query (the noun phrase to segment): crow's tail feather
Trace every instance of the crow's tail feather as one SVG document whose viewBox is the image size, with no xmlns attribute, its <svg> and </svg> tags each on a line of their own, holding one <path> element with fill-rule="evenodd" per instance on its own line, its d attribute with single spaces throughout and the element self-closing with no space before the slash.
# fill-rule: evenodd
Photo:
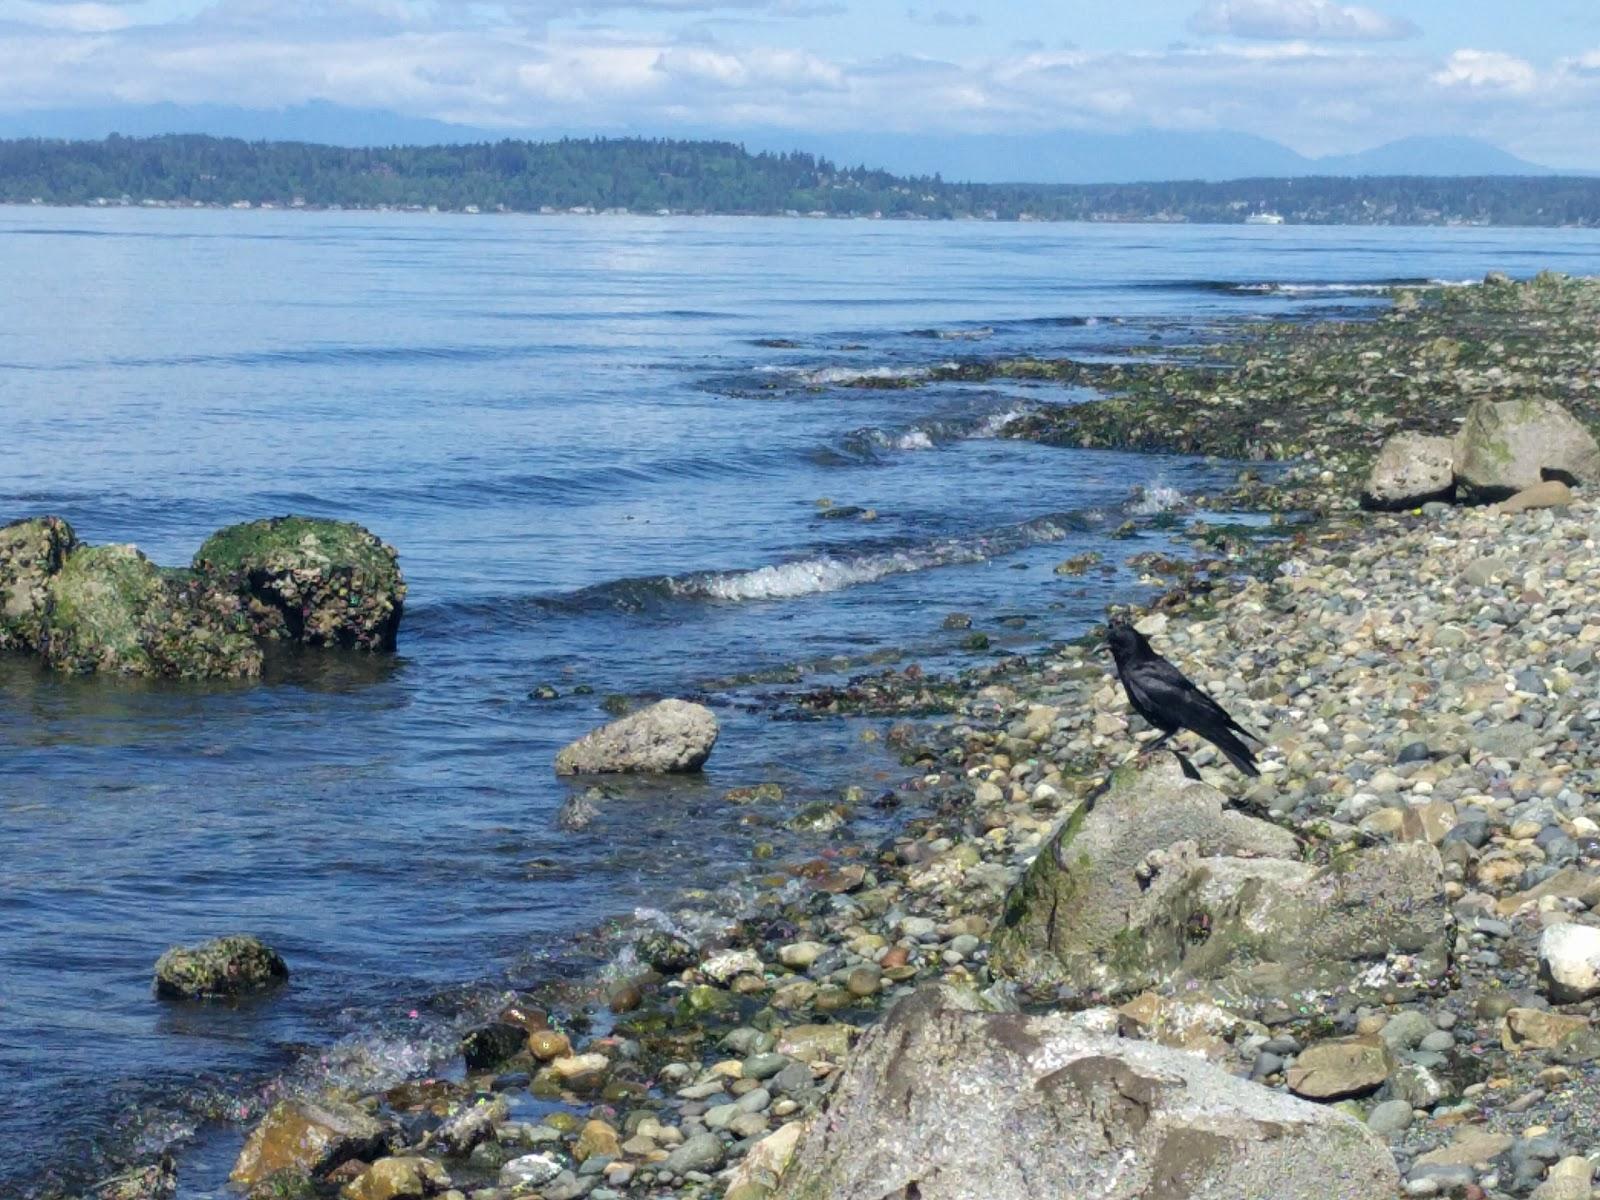
<svg viewBox="0 0 1600 1200">
<path fill-rule="evenodd" d="M 1260 773 L 1257 767 L 1255 758 L 1249 747 L 1230 731 L 1222 729 L 1212 734 L 1205 735 L 1229 760 L 1242 773 L 1251 777 L 1258 777 Z"/>
</svg>

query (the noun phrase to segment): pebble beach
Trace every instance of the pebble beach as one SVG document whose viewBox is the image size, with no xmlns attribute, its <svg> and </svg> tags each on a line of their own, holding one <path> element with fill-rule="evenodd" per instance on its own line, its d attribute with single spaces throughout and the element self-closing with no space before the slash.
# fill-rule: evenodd
<svg viewBox="0 0 1600 1200">
<path fill-rule="evenodd" d="M 1261 464 L 1175 516 L 1187 554 L 1127 551 L 1160 598 L 1127 614 L 1162 652 L 1263 739 L 1260 779 L 1246 780 L 1191 735 L 1178 742 L 1202 779 L 1187 796 L 1273 828 L 1260 838 L 1309 874 L 1399 846 L 1426 858 L 1439 969 L 1375 975 L 1355 985 L 1232 1004 L 1189 972 L 1112 972 L 1091 987 L 1042 982 L 995 945 L 1030 870 L 1059 852 L 1107 789 L 1186 788 L 1169 759 L 1140 760 L 1155 733 L 1132 715 L 1097 637 L 989 659 L 964 674 L 937 676 L 912 663 L 773 701 L 802 746 L 809 721 L 846 721 L 883 754 L 884 771 L 792 819 L 815 853 L 782 862 L 752 824 L 751 873 L 722 892 L 683 894 L 639 926 L 605 929 L 612 960 L 602 975 L 508 996 L 465 1035 L 460 1059 L 387 1090 L 285 1097 L 254 1126 L 233 1176 L 244 1195 L 281 1198 L 341 1193 L 347 1200 L 680 1197 L 755 1200 L 843 1195 L 814 1155 L 845 1118 L 835 1109 L 857 1045 L 881 1043 L 884 1014 L 929 984 L 959 990 L 995 1013 L 1063 1013 L 1097 1035 L 1175 1048 L 1255 1088 L 1318 1106 L 1362 1129 L 1363 1146 L 1392 1158 L 1392 1195 L 1589 1200 L 1600 1149 L 1600 783 L 1595 750 L 1600 711 L 1600 496 L 1581 480 L 1533 502 L 1361 512 L 1366 477 L 1385 440 L 1398 432 L 1452 435 L 1474 401 L 1540 397 L 1594 429 L 1600 418 L 1600 282 L 1550 276 L 1438 289 L 1397 289 L 1383 315 L 1244 324 L 1181 353 L 1105 366 L 1039 359 L 963 360 L 944 369 L 952 378 L 1043 378 L 1099 389 L 1102 399 L 1038 410 L 1006 433 L 1054 445 L 1208 454 Z M 138 1200 L 172 1193 L 174 1164 L 162 1159 L 98 1186 L 96 1197 Z M 756 814 L 778 789 L 755 778 L 728 798 Z M 1070 560 L 1057 569 L 1065 589 L 1101 564 Z M 1027 1144 L 981 1147 L 1005 1162 L 1035 1153 Z M 1167 846 L 1151 846 L 1150 872 L 1170 871 Z M 950 614 L 983 631 L 988 615 Z"/>
</svg>

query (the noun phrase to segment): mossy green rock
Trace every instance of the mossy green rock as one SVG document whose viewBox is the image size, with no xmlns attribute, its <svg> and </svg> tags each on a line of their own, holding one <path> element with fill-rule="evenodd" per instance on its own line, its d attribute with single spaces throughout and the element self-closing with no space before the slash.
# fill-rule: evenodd
<svg viewBox="0 0 1600 1200">
<path fill-rule="evenodd" d="M 202 545 L 194 560 L 194 570 L 206 580 L 241 596 L 252 630 L 260 637 L 294 641 L 316 646 L 331 645 L 387 651 L 395 648 L 406 590 L 395 550 L 358 524 L 287 515 L 233 526 L 218 531 Z"/>
<path fill-rule="evenodd" d="M 288 968 L 281 956 L 254 936 L 237 934 L 217 938 L 197 945 L 172 947 L 161 956 L 156 965 L 155 980 L 157 993 L 167 998 L 190 999 L 235 996 L 277 985 L 288 978 Z"/>
<path fill-rule="evenodd" d="M 1600 483 L 1600 446 L 1591 432 L 1562 406 L 1548 399 L 1520 399 L 1503 401 L 1480 400 L 1469 409 L 1455 443 L 1454 468 L 1458 483 L 1473 500 L 1503 500 L 1550 477 L 1579 485 Z"/>
<path fill-rule="evenodd" d="M 50 578 L 45 621 L 39 647 L 49 665 L 61 671 L 183 678 L 259 676 L 262 655 L 245 630 L 233 596 L 215 591 L 185 572 L 163 571 L 131 545 L 78 546 L 67 555 L 59 571 Z"/>
<path fill-rule="evenodd" d="M 1222 794 L 1202 783 L 1186 781 L 1176 763 L 1166 759 L 1141 772 L 1123 768 L 1089 813 L 1077 815 L 1060 829 L 1011 893 L 989 957 L 994 972 L 1036 989 L 1063 987 L 1080 994 L 1122 997 L 1151 988 L 1176 988 L 1247 1016 L 1293 998 L 1324 997 L 1365 1003 L 1396 990 L 1431 990 L 1441 985 L 1449 966 L 1455 926 L 1444 897 L 1443 863 L 1428 843 L 1379 846 L 1337 858 L 1325 868 L 1300 860 L 1294 838 L 1278 827 L 1224 808 Z"/>
<path fill-rule="evenodd" d="M 53 515 L 22 520 L 0 527 L 0 650 L 34 651 L 40 644 L 48 602 L 50 581 L 60 570 L 76 543 L 74 532 L 67 522 Z"/>
</svg>

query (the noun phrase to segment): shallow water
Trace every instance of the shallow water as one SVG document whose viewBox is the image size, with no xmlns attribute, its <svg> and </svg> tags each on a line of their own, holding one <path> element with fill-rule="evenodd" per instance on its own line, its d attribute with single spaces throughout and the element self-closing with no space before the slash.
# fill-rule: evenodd
<svg viewBox="0 0 1600 1200">
<path fill-rule="evenodd" d="M 774 723 L 751 689 L 707 682 L 796 662 L 903 647 L 932 665 L 977 661 L 940 622 L 951 610 L 971 611 L 1001 647 L 1071 636 L 1132 587 L 1129 575 L 1062 580 L 1049 565 L 1082 550 L 1126 551 L 1106 534 L 1132 514 L 1158 549 L 1155 505 L 1129 506 L 1134 484 L 1192 494 L 1232 476 L 1233 464 L 1038 447 L 997 437 L 1010 413 L 1079 397 L 1060 388 L 1009 383 L 881 390 L 847 386 L 865 377 L 915 373 L 957 356 L 1032 353 L 1096 356 L 1189 336 L 1218 319 L 1371 304 L 1372 282 L 1600 269 L 1600 233 L 1567 231 L 1062 226 L 0 209 L 1 520 L 53 511 L 92 541 L 135 541 L 161 563 L 183 563 L 216 526 L 289 510 L 360 520 L 399 547 L 412 592 L 395 660 L 283 656 L 262 686 L 186 686 L 52 679 L 20 659 L 0 662 L 0 1138 L 0 1195 L 96 1166 L 105 1149 L 160 1144 L 208 1115 L 243 1111 L 270 1077 L 420 1069 L 469 985 L 578 970 L 589 951 L 574 935 L 691 883 L 721 880 L 749 851 L 720 795 L 731 786 L 777 779 L 793 805 L 887 771 L 845 723 Z M 600 696 L 704 692 L 726 731 L 704 779 L 620 786 L 603 819 L 581 833 L 557 832 L 552 819 L 569 788 L 549 771 L 556 748 L 602 719 Z M 291 961 L 293 985 L 263 1004 L 195 1010 L 154 1001 L 149 971 L 164 946 L 238 928 L 259 932 Z M 220 1189 L 234 1133 L 206 1131 L 183 1176 L 188 1196 Z M 876 510 L 876 521 L 822 519 L 821 499 Z M 547 682 L 562 699 L 530 699 Z"/>
</svg>

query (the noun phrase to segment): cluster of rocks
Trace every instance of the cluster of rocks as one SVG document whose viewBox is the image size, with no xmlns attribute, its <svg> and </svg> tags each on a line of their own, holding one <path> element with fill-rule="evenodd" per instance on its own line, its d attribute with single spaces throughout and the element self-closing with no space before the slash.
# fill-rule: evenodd
<svg viewBox="0 0 1600 1200">
<path fill-rule="evenodd" d="M 25 519 L 0 528 L 0 651 L 36 652 L 49 667 L 64 672 L 183 678 L 258 677 L 263 666 L 263 640 L 394 650 L 405 592 L 395 551 L 357 524 L 288 516 L 229 527 L 208 538 L 189 569 L 160 568 L 131 545 L 91 545 L 79 542 L 70 525 L 56 516 Z"/>
<path fill-rule="evenodd" d="M 1454 438 L 1406 432 L 1387 439 L 1379 453 L 1362 492 L 1362 503 L 1369 508 L 1397 510 L 1460 499 L 1470 502 L 1502 501 L 1510 511 L 1563 505 L 1571 499 L 1570 484 L 1600 485 L 1600 446 L 1591 432 L 1556 402 L 1539 399 L 1500 401 L 1484 399 L 1472 404 Z"/>
</svg>

